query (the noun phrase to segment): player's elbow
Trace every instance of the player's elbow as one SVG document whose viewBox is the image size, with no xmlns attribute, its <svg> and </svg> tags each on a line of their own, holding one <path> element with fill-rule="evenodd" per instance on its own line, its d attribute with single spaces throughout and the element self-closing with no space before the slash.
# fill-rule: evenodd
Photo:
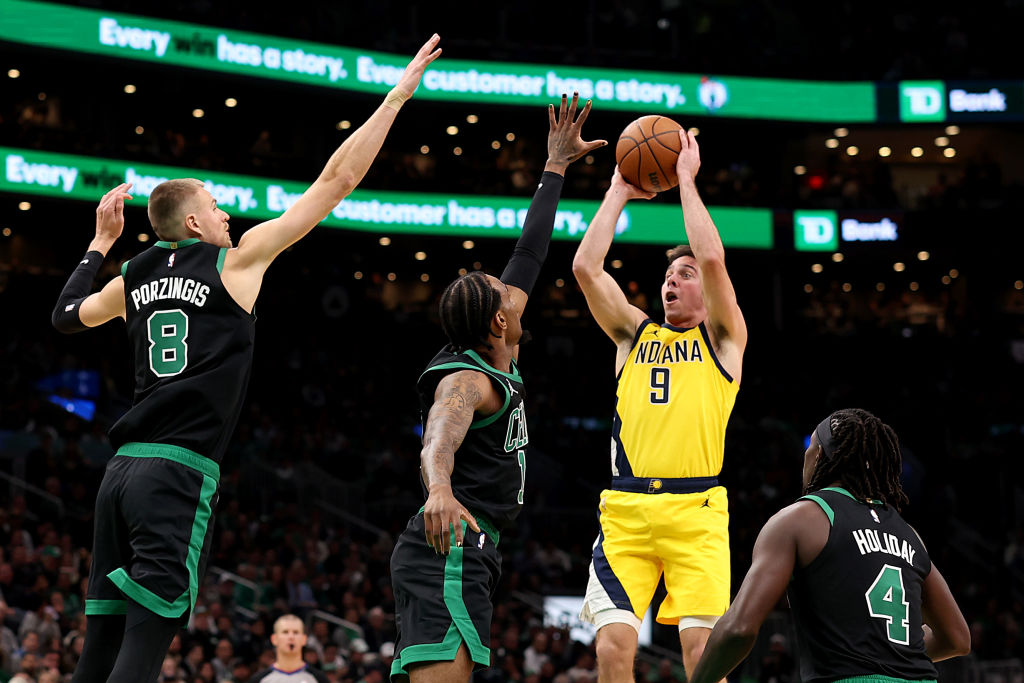
<svg viewBox="0 0 1024 683">
<path fill-rule="evenodd" d="M 72 305 L 69 308 L 59 301 L 51 316 L 51 324 L 57 331 L 63 334 L 70 334 L 82 331 L 85 327 L 81 322 L 78 315 L 77 306 Z"/>
<path fill-rule="evenodd" d="M 965 656 L 969 654 L 971 650 L 971 636 L 969 626 L 964 622 L 957 627 L 950 639 L 950 656 Z"/>
<path fill-rule="evenodd" d="M 592 281 L 597 278 L 603 269 L 601 263 L 596 263 L 577 252 L 573 260 L 572 271 L 577 281 L 581 283 Z"/>
</svg>

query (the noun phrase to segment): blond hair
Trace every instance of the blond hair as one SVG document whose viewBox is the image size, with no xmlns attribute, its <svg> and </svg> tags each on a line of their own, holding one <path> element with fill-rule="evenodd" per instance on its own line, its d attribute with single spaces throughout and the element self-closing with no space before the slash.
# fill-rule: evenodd
<svg viewBox="0 0 1024 683">
<path fill-rule="evenodd" d="M 148 216 L 155 233 L 162 241 L 180 241 L 187 236 L 183 222 L 192 201 L 203 186 L 202 181 L 190 178 L 168 180 L 156 186 L 148 198 Z"/>
</svg>

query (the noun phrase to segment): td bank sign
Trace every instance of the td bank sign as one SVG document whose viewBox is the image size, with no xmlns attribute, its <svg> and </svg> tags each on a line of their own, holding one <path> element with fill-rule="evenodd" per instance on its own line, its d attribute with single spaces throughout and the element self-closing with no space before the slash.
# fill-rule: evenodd
<svg viewBox="0 0 1024 683">
<path fill-rule="evenodd" d="M 888 216 L 846 213 L 840 214 L 834 211 L 805 211 L 799 210 L 794 212 L 794 243 L 797 251 L 837 251 L 840 243 L 863 242 L 893 242 L 898 239 L 899 227 L 897 221 Z"/>
<path fill-rule="evenodd" d="M 929 122 L 944 121 L 946 117 L 945 86 L 942 81 L 902 81 L 899 86 L 900 96 L 899 106 L 900 120 L 906 122 Z"/>
</svg>

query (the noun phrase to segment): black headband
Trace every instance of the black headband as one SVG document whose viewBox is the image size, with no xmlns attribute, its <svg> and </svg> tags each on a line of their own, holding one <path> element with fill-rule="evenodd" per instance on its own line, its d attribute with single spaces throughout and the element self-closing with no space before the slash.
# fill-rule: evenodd
<svg viewBox="0 0 1024 683">
<path fill-rule="evenodd" d="M 818 424 L 815 430 L 819 443 L 826 458 L 832 459 L 833 454 L 833 431 L 838 425 L 839 421 L 833 413 Z"/>
</svg>

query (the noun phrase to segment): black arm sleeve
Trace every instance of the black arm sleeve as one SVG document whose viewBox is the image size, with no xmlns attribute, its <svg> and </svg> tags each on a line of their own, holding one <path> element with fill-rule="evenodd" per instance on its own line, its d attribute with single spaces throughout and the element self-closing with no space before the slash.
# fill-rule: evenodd
<svg viewBox="0 0 1024 683">
<path fill-rule="evenodd" d="M 56 305 L 51 318 L 53 326 L 64 335 L 90 329 L 81 322 L 79 314 L 79 307 L 82 301 L 90 294 L 95 277 L 104 259 L 104 255 L 97 251 L 91 251 L 86 253 L 83 259 L 70 277 L 61 294 Z"/>
<path fill-rule="evenodd" d="M 561 175 L 551 172 L 544 172 L 538 188 L 531 202 L 524 224 L 522 233 L 500 278 L 503 283 L 517 287 L 529 295 L 538 278 L 541 267 L 546 257 L 553 229 L 556 211 L 564 180 Z"/>
</svg>

